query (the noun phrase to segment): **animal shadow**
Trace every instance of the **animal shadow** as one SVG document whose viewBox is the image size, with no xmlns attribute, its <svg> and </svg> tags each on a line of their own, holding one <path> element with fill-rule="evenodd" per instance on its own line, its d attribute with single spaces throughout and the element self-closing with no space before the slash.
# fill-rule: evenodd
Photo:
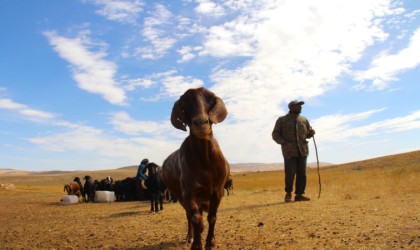
<svg viewBox="0 0 420 250">
<path fill-rule="evenodd" d="M 188 246 L 179 242 L 180 241 L 174 241 L 170 242 L 165 242 L 158 244 L 145 246 L 141 246 L 134 248 L 128 248 L 125 250 L 139 250 L 137 249 L 146 250 L 162 250 L 171 248 L 174 249 L 188 249 Z"/>
<path fill-rule="evenodd" d="M 127 217 L 140 215 L 147 214 L 141 211 L 138 212 L 127 212 L 117 213 L 110 216 L 110 217 L 114 218 L 118 218 Z"/>
</svg>

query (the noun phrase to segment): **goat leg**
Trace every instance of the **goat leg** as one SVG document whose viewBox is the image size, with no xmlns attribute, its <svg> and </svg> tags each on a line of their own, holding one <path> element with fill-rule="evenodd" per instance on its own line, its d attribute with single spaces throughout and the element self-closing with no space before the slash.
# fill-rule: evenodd
<svg viewBox="0 0 420 250">
<path fill-rule="evenodd" d="M 194 239 L 191 248 L 191 250 L 201 250 L 202 248 L 201 235 L 204 228 L 203 225 L 202 216 L 197 210 L 191 217 L 193 218 L 191 219 L 194 231 Z"/>
<path fill-rule="evenodd" d="M 163 210 L 163 197 L 161 193 L 159 196 L 159 198 L 160 210 Z"/>
<path fill-rule="evenodd" d="M 159 198 L 155 196 L 154 203 L 155 207 L 155 211 L 156 213 L 159 212 L 158 199 Z"/>
<path fill-rule="evenodd" d="M 202 248 L 201 235 L 204 229 L 202 214 L 199 209 L 197 204 L 193 201 L 190 198 L 191 202 L 187 207 L 187 215 L 189 219 L 189 222 L 192 227 L 190 228 L 192 229 L 189 233 L 190 236 L 190 232 L 193 236 L 193 240 L 192 244 L 191 249 L 197 250 L 201 250 Z"/>
<path fill-rule="evenodd" d="M 188 225 L 188 230 L 187 235 L 186 242 L 189 243 L 193 242 L 193 236 L 194 230 L 189 214 L 188 216 L 188 212 L 186 212 L 186 214 Z"/>
<path fill-rule="evenodd" d="M 211 197 L 209 210 L 207 220 L 208 218 L 208 223 L 209 227 L 207 236 L 205 248 L 208 250 L 215 249 L 216 247 L 215 235 L 214 234 L 215 226 L 217 218 L 217 211 L 220 204 L 221 200 L 218 196 L 219 195 L 214 195 Z"/>
</svg>

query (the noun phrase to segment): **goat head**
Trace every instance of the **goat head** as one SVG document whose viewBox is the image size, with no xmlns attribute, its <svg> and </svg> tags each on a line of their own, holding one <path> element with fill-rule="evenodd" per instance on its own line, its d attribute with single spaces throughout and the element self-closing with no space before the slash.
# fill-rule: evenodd
<svg viewBox="0 0 420 250">
<path fill-rule="evenodd" d="M 199 88 L 197 89 L 191 89 L 186 91 L 174 104 L 171 115 L 171 122 L 175 128 L 185 131 L 187 131 L 186 127 L 189 127 L 191 133 L 199 137 L 204 137 L 212 133 L 210 125 L 222 122 L 227 117 L 227 110 L 221 98 L 217 97 L 214 93 L 204 88 Z"/>
</svg>

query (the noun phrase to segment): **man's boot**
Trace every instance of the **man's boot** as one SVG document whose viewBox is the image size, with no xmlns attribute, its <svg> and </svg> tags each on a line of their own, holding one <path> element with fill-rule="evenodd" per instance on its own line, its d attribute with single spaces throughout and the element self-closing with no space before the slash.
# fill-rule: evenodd
<svg viewBox="0 0 420 250">
<path fill-rule="evenodd" d="M 289 191 L 287 194 L 286 192 L 286 195 L 284 199 L 286 203 L 289 202 L 293 201 L 292 200 L 292 195 Z"/>
<path fill-rule="evenodd" d="M 308 201 L 311 199 L 302 195 L 296 195 L 295 197 L 295 201 Z"/>
</svg>

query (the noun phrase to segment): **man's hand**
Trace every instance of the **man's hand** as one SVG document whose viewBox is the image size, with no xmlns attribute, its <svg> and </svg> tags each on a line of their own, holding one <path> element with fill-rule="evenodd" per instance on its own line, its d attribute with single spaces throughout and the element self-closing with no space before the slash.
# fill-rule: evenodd
<svg viewBox="0 0 420 250">
<path fill-rule="evenodd" d="M 311 127 L 309 131 L 308 130 L 308 135 L 309 137 L 313 137 L 315 134 L 315 129 L 314 131 Z"/>
</svg>

